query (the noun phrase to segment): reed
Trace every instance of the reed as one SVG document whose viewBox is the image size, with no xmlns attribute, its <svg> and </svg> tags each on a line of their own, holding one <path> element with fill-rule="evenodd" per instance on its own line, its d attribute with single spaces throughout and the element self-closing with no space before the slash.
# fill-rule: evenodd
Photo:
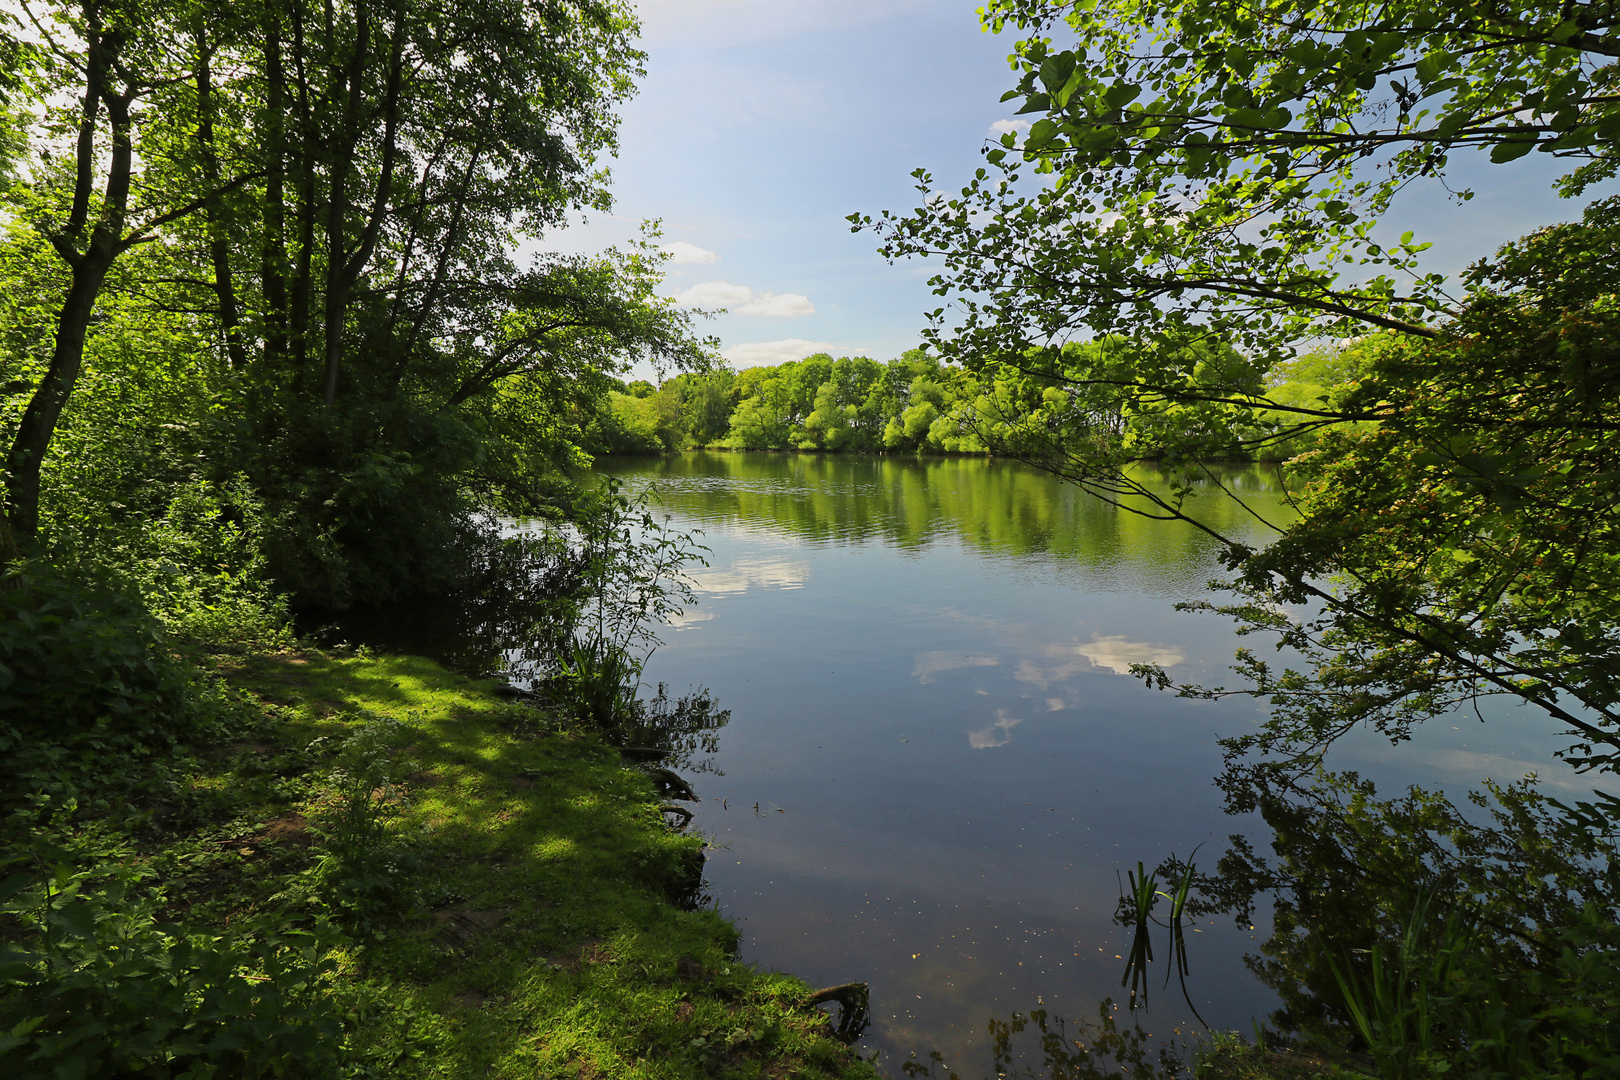
<svg viewBox="0 0 1620 1080">
<path fill-rule="evenodd" d="M 1202 844 L 1198 844 L 1193 850 L 1183 868 L 1174 893 L 1162 893 L 1171 903 L 1170 917 L 1172 924 L 1179 922 L 1182 918 L 1195 876 L 1195 864 L 1193 860 Z M 1171 860 L 1172 866 L 1177 859 L 1172 851 Z"/>
<path fill-rule="evenodd" d="M 572 702 L 584 720 L 610 736 L 629 726 L 636 717 L 640 665 L 621 648 L 605 638 L 597 637 L 585 640 L 574 639 L 560 665 L 560 675 L 565 680 Z"/>
<path fill-rule="evenodd" d="M 1147 1004 L 1147 969 L 1154 958 L 1149 927 L 1150 921 L 1166 927 L 1170 934 L 1170 965 L 1165 978 L 1166 988 L 1172 972 L 1177 976 L 1189 1007 L 1200 1023 L 1204 1022 L 1186 989 L 1186 977 L 1189 972 L 1185 938 L 1182 923 L 1196 874 L 1193 858 L 1198 851 L 1196 846 L 1185 864 L 1180 866 L 1172 891 L 1158 890 L 1159 870 L 1149 873 L 1140 860 L 1135 871 L 1126 871 L 1130 889 L 1121 888 L 1120 922 L 1134 921 L 1135 931 L 1120 985 L 1129 992 L 1129 1008 Z M 1160 896 L 1170 901 L 1169 922 L 1161 922 L 1153 916 L 1153 910 Z M 1173 872 L 1180 863 L 1173 853 L 1166 867 Z"/>
<path fill-rule="evenodd" d="M 1471 1008 L 1461 989 L 1468 978 L 1462 967 L 1481 958 L 1478 923 L 1463 905 L 1452 904 L 1442 920 L 1431 914 L 1438 892 L 1433 886 L 1420 890 L 1393 946 L 1375 943 L 1361 954 L 1365 961 L 1359 965 L 1347 954 L 1337 959 L 1327 947 L 1322 952 L 1354 1026 L 1379 1064 L 1380 1074 L 1394 1080 L 1412 1080 L 1447 1070 L 1463 1044 L 1473 1043 L 1476 1050 L 1493 1050 L 1491 1057 L 1514 1059 L 1521 1057 L 1499 1018 Z"/>
<path fill-rule="evenodd" d="M 1143 863 L 1139 860 L 1136 872 L 1126 871 L 1131 886 L 1127 897 L 1134 913 L 1136 926 L 1139 930 L 1144 929 L 1149 920 L 1158 895 L 1157 884 L 1157 873 L 1147 873 Z"/>
</svg>

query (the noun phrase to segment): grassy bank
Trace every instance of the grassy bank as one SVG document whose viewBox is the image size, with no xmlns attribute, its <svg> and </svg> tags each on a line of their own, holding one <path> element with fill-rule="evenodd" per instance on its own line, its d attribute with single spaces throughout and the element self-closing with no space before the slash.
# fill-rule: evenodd
<svg viewBox="0 0 1620 1080">
<path fill-rule="evenodd" d="M 0 1047 L 6 1075 L 349 1075 L 449 1077 L 869 1077 L 873 1071 L 833 1038 L 827 1015 L 804 1004 L 809 987 L 736 960 L 737 930 L 717 913 L 691 904 L 704 842 L 673 827 L 650 776 L 590 733 L 419 658 L 290 653 L 236 660 L 222 675 L 239 697 L 217 742 L 177 748 L 158 783 L 92 813 L 88 790 L 22 835 L 15 814 L 5 838 L 11 860 L 0 933 L 11 945 Z"/>
</svg>

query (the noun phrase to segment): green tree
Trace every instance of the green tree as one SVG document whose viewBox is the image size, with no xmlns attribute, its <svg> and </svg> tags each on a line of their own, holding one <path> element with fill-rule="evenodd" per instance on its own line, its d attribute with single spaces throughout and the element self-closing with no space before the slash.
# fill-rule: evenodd
<svg viewBox="0 0 1620 1080">
<path fill-rule="evenodd" d="M 1189 521 L 1222 539 L 1248 599 L 1231 610 L 1313 652 L 1314 674 L 1277 673 L 1246 657 L 1254 690 L 1283 706 L 1262 745 L 1309 759 L 1355 719 L 1376 719 L 1398 738 L 1407 722 L 1485 693 L 1530 701 L 1592 742 L 1615 746 L 1616 596 L 1602 594 L 1610 534 L 1599 503 L 1613 459 L 1607 434 L 1615 384 L 1586 376 L 1606 364 L 1614 257 L 1613 208 L 1600 204 L 1584 224 L 1541 233 L 1472 272 L 1459 299 L 1417 263 L 1424 246 L 1409 233 L 1387 246 L 1372 231 L 1412 178 L 1442 173 L 1453 147 L 1488 147 L 1498 163 L 1538 150 L 1573 162 L 1560 188 L 1572 196 L 1613 171 L 1615 16 L 1600 3 L 1464 8 L 1418 0 L 1393 5 L 1296 3 L 1259 9 L 1191 0 L 1149 4 L 1000 0 L 984 9 L 986 26 L 1026 31 L 1012 59 L 1021 81 L 1008 95 L 1035 124 L 986 151 L 986 167 L 954 195 L 918 173 L 925 204 L 909 215 L 855 216 L 854 227 L 876 229 L 890 258 L 940 257 L 934 291 L 947 299 L 927 340 L 991 387 L 1029 376 L 1042 387 L 1039 406 L 966 413 L 991 450 L 1037 463 L 1108 499 Z M 1208 458 L 1262 455 L 1313 438 L 1330 444 L 1293 474 L 1309 482 L 1300 524 L 1274 522 L 1280 542 L 1262 554 L 1220 535 L 1197 509 L 1190 482 L 1158 495 L 1131 478 L 1130 463 L 1152 457 L 1191 480 Z M 1283 389 L 1297 348 L 1368 335 L 1366 370 L 1307 399 Z M 1320 603 L 1323 618 L 1298 634 L 1289 629 L 1281 603 Z M 1541 515 L 1527 523 L 1498 508 L 1522 496 Z"/>
<path fill-rule="evenodd" d="M 6 192 L 12 213 L 30 222 L 65 268 L 67 279 L 50 315 L 51 354 L 13 431 L 5 462 L 5 517 L 16 536 L 32 540 L 39 528 L 41 472 L 57 426 L 77 382 L 96 305 L 113 264 L 136 247 L 156 241 L 165 227 L 183 220 L 247 178 L 242 173 L 224 182 L 218 170 L 198 170 L 195 143 L 174 137 L 160 118 L 186 108 L 193 86 L 207 87 L 205 50 L 185 7 L 137 0 L 86 0 L 77 4 L 24 4 L 21 14 L 40 44 L 26 50 L 34 64 L 25 80 L 8 71 L 12 102 L 44 133 L 30 182 L 9 183 Z M 14 55 L 25 50 L 10 38 L 5 51 Z"/>
<path fill-rule="evenodd" d="M 731 415 L 736 403 L 736 374 L 726 368 L 699 374 L 683 374 L 677 378 L 686 386 L 684 397 L 685 405 L 684 427 L 696 443 L 705 446 L 717 443 L 729 433 Z"/>
<path fill-rule="evenodd" d="M 4 85 L 44 165 L 6 189 L 11 220 L 49 243 L 11 245 L 32 301 L 11 308 L 21 340 L 7 358 L 13 396 L 25 383 L 26 408 L 7 408 L 7 518 L 25 539 L 53 516 L 40 502 L 42 478 L 64 458 L 52 447 L 88 354 L 110 370 L 121 358 L 105 282 L 156 311 L 186 313 L 161 340 L 194 380 L 190 392 L 215 407 L 202 410 L 201 470 L 216 481 L 245 472 L 271 520 L 265 536 L 276 578 L 307 599 L 337 604 L 444 581 L 478 508 L 536 509 L 547 474 L 581 463 L 580 438 L 616 374 L 638 359 L 682 369 L 709 362 L 688 318 L 654 293 L 662 260 L 650 241 L 597 257 L 549 257 L 520 269 L 509 258 L 516 239 L 553 227 L 570 206 L 606 207 L 606 174 L 596 163 L 615 143 L 613 110 L 641 71 L 630 13 L 615 2 L 419 5 L 409 1 L 312 6 L 301 0 L 236 5 L 94 2 L 24 7 L 33 37 L 31 67 Z M 51 357 L 38 355 L 47 317 L 56 329 Z"/>
</svg>

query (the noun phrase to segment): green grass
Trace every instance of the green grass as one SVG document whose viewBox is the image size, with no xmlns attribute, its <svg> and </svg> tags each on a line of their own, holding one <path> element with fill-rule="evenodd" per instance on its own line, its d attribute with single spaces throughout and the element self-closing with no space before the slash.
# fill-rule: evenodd
<svg viewBox="0 0 1620 1080">
<path fill-rule="evenodd" d="M 875 1071 L 832 1037 L 827 1015 L 802 1004 L 810 989 L 800 981 L 740 962 L 736 929 L 717 912 L 683 906 L 700 863 L 704 840 L 666 825 L 652 782 L 602 740 L 562 719 L 500 698 L 493 683 L 465 679 L 421 658 L 297 653 L 232 659 L 222 673 L 249 703 L 227 743 L 185 749 L 162 782 L 131 791 L 119 813 L 60 814 L 48 828 L 52 854 L 13 829 L 0 839 L 13 857 L 35 844 L 34 866 L 45 875 L 71 855 L 88 893 L 115 874 L 136 875 L 155 924 L 263 940 L 319 942 L 321 1011 L 341 1018 L 344 1070 L 348 1075 L 387 1077 L 610 1077 L 619 1078 L 872 1077 Z M 0 915 L 0 939 L 28 944 L 26 918 Z"/>
<path fill-rule="evenodd" d="M 714 910 L 684 910 L 671 901 L 699 864 L 703 841 L 667 828 L 651 781 L 593 735 L 559 728 L 554 719 L 496 698 L 494 684 L 470 681 L 419 658 L 302 655 L 255 659 L 232 674 L 232 681 L 283 707 L 292 743 L 308 735 L 340 736 L 359 722 L 396 721 L 400 780 L 393 829 L 406 843 L 415 898 L 398 917 L 370 928 L 342 959 L 351 979 L 408 987 L 416 1010 L 437 1020 L 411 1071 L 429 1076 L 569 1076 L 642 1077 L 865 1076 L 869 1069 L 829 1036 L 824 1014 L 799 1006 L 809 988 L 793 978 L 761 971 L 736 959 L 737 930 Z"/>
</svg>

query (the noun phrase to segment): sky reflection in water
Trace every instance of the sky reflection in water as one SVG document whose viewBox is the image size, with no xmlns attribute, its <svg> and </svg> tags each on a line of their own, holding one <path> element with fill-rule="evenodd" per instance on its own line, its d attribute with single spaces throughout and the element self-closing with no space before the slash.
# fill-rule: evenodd
<svg viewBox="0 0 1620 1080">
<path fill-rule="evenodd" d="M 1213 541 L 1189 527 L 1126 514 L 1013 462 L 694 453 L 666 459 L 601 463 L 637 487 L 652 481 L 675 527 L 703 529 L 711 566 L 694 574 L 701 602 L 673 627 L 645 673 L 649 683 L 705 684 L 732 715 L 715 762 L 725 775 L 699 777 L 696 826 L 717 843 L 706 870 L 712 896 L 743 928 L 745 957 L 824 985 L 860 979 L 871 983 L 873 1022 L 865 1040 L 898 1076 L 898 1060 L 936 1050 L 963 1076 L 989 1072 L 988 1021 L 1043 1007 L 1053 1016 L 1094 1017 L 1101 998 L 1125 999 L 1119 985 L 1133 932 L 1112 922 L 1124 870 L 1205 844 L 1198 862 L 1212 866 L 1230 832 L 1257 832 L 1260 823 L 1221 815 L 1216 740 L 1260 719 L 1251 701 L 1195 702 L 1148 690 L 1127 674 L 1132 662 L 1160 663 L 1179 678 L 1221 683 L 1238 640 L 1220 616 L 1177 614 L 1171 604 L 1206 594 L 1205 581 L 1219 573 Z M 1354 741 L 1335 763 L 1392 784 L 1457 785 L 1546 765 L 1550 726 L 1532 717 L 1504 725 L 1428 731 L 1398 753 L 1373 740 Z M 1188 927 L 1189 995 L 1215 1028 L 1246 1030 L 1276 1002 L 1241 962 L 1270 932 L 1219 917 Z M 1164 1036 L 1197 1029 L 1187 1004 L 1156 968 L 1143 1027 Z M 1199 496 L 1202 511 L 1229 530 L 1263 541 L 1259 523 L 1228 500 Z M 1287 512 L 1261 469 L 1230 474 L 1262 516 Z"/>
</svg>

